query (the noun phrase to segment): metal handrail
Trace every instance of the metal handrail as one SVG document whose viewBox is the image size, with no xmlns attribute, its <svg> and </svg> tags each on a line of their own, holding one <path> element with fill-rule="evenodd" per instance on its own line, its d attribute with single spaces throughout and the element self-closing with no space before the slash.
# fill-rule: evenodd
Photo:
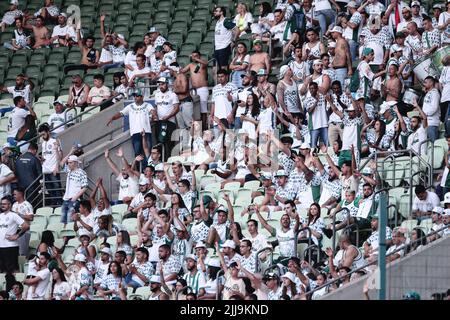
<svg viewBox="0 0 450 320">
<path fill-rule="evenodd" d="M 297 254 L 298 244 L 298 235 L 301 233 L 299 232 L 308 231 L 308 246 L 312 245 L 311 244 L 311 239 L 312 235 L 311 231 L 309 227 L 305 227 L 300 229 L 295 233 L 294 238 L 295 236 L 295 255 L 297 258 L 298 252 Z"/>
<path fill-rule="evenodd" d="M 310 296 L 315 292 L 331 285 L 345 278 L 350 276 L 354 273 L 357 272 L 377 263 L 378 263 L 378 259 L 375 260 L 364 265 L 349 272 L 346 275 L 333 279 L 318 287 L 305 293 L 306 295 L 310 295 Z M 417 242 L 422 241 L 422 239 L 438 233 L 448 228 L 449 226 L 450 225 L 445 225 L 445 226 L 424 236 L 414 241 L 409 244 L 410 245 Z M 395 250 L 385 256 L 390 256 L 407 248 L 406 244 L 404 244 L 404 245 Z"/>
<path fill-rule="evenodd" d="M 387 211 L 389 216 L 389 208 L 393 207 L 395 208 L 394 219 L 395 222 L 394 223 L 397 228 L 398 220 L 398 209 L 396 204 L 391 204 L 387 206 Z"/>
<path fill-rule="evenodd" d="M 219 282 L 220 276 L 221 276 L 225 274 L 224 270 L 222 269 L 218 271 L 216 277 L 216 300 L 219 300 L 220 292 L 220 280 Z"/>
</svg>

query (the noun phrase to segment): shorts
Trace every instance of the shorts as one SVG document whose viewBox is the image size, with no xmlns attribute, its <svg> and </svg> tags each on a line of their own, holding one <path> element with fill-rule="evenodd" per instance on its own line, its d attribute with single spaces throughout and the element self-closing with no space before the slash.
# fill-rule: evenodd
<svg viewBox="0 0 450 320">
<path fill-rule="evenodd" d="M 214 57 L 219 67 L 219 68 L 228 67 L 231 54 L 231 47 L 229 44 L 226 48 L 214 51 Z"/>
</svg>

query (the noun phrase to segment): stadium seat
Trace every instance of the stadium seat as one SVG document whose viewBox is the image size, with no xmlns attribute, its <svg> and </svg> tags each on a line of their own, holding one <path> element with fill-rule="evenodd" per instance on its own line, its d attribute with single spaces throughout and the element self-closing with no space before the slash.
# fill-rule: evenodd
<svg viewBox="0 0 450 320">
<path fill-rule="evenodd" d="M 33 221 L 30 223 L 33 224 L 41 225 L 45 228 L 47 225 L 47 216 L 39 214 L 35 214 L 33 217 Z"/>
<path fill-rule="evenodd" d="M 204 189 L 205 191 L 209 191 L 213 193 L 216 198 L 218 194 L 218 193 L 221 189 L 221 183 L 219 182 L 214 182 L 207 184 Z"/>
<path fill-rule="evenodd" d="M 123 228 L 124 227 L 130 234 L 132 233 L 136 233 L 137 231 L 137 219 L 135 218 L 129 218 L 122 221 Z"/>
<path fill-rule="evenodd" d="M 118 204 L 111 206 L 111 208 L 112 212 L 116 212 L 121 214 L 122 216 L 123 214 L 123 213 L 127 211 L 128 205 L 124 204 Z"/>
<path fill-rule="evenodd" d="M 410 234 L 413 229 L 418 226 L 418 221 L 414 219 L 410 219 L 412 220 L 406 220 L 401 223 L 401 227 L 406 228 Z"/>
<path fill-rule="evenodd" d="M 425 219 L 420 222 L 420 227 L 425 229 L 425 233 L 428 234 L 430 231 L 433 225 L 432 219 Z"/>
<path fill-rule="evenodd" d="M 50 216 L 53 212 L 54 209 L 51 207 L 41 207 L 36 210 L 36 214 L 39 215 Z"/>
<path fill-rule="evenodd" d="M 264 196 L 259 196 L 254 198 L 252 203 L 260 205 L 264 199 Z"/>
</svg>

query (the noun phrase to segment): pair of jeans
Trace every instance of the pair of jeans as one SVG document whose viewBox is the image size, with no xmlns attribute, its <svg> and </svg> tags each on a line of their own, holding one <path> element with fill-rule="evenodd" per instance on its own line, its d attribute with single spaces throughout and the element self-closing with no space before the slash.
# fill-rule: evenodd
<svg viewBox="0 0 450 320">
<path fill-rule="evenodd" d="M 61 187 L 61 182 L 60 174 L 58 173 L 57 172 L 56 176 L 51 173 L 46 173 L 48 174 L 44 174 L 45 187 L 49 194 L 48 204 L 51 205 L 55 205 L 57 206 L 61 205 L 62 192 Z M 46 206 L 47 204 L 47 200 L 45 204 Z"/>
<path fill-rule="evenodd" d="M 61 210 L 61 223 L 66 224 L 69 222 L 72 222 L 71 214 L 78 211 L 79 207 L 79 201 L 64 200 L 63 203 Z"/>
<path fill-rule="evenodd" d="M 231 74 L 231 82 L 236 85 L 237 88 L 243 88 L 242 82 L 242 78 L 241 76 L 245 74 L 245 71 L 241 70 L 237 70 L 239 71 L 233 71 Z"/>
<path fill-rule="evenodd" d="M 140 155 L 144 155 L 144 151 L 142 143 L 142 137 L 141 133 L 136 133 L 132 135 L 132 142 L 133 148 L 135 155 L 136 156 Z M 146 138 L 147 145 L 150 150 L 152 146 L 151 139 L 151 133 L 146 132 L 145 134 Z"/>
<path fill-rule="evenodd" d="M 348 71 L 347 68 L 338 68 L 336 69 L 335 70 L 336 80 L 337 80 L 341 83 L 341 87 L 344 88 L 345 88 L 344 84 L 346 79 L 348 75 Z"/>
<path fill-rule="evenodd" d="M 358 56 L 358 44 L 357 42 L 353 40 L 349 40 L 349 44 L 350 52 L 352 60 L 353 61 L 355 61 Z"/>
<path fill-rule="evenodd" d="M 321 140 L 325 145 L 326 146 L 328 146 L 328 127 L 321 127 L 323 128 L 315 129 L 311 130 L 311 147 L 312 149 L 316 147 L 319 138 L 320 136 Z"/>
<path fill-rule="evenodd" d="M 109 69 L 123 67 L 124 65 L 124 63 L 122 62 L 118 63 L 115 63 L 104 65 L 101 67 L 104 69 L 105 73 L 107 73 Z"/>
<path fill-rule="evenodd" d="M 320 27 L 322 35 L 326 33 L 328 26 L 335 21 L 336 15 L 335 11 L 331 9 L 324 9 L 326 10 L 315 11 L 316 17 L 319 22 Z"/>
<path fill-rule="evenodd" d="M 176 119 L 178 124 L 178 128 L 183 129 L 190 128 L 193 120 L 193 102 L 191 101 L 180 102 L 180 110 L 176 115 Z"/>
<path fill-rule="evenodd" d="M 130 272 L 125 276 L 124 280 L 127 285 L 130 286 L 135 289 L 141 287 L 143 286 L 134 280 L 132 280 L 132 273 Z"/>
<path fill-rule="evenodd" d="M 427 138 L 431 140 L 433 143 L 438 139 L 439 139 L 439 127 L 437 126 L 428 126 L 427 131 Z"/>
</svg>

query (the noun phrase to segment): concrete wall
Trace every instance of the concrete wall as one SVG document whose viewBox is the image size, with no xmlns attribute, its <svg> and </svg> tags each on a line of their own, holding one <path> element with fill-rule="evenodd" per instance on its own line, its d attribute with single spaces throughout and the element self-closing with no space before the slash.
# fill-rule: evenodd
<svg viewBox="0 0 450 320">
<path fill-rule="evenodd" d="M 387 283 L 386 298 L 390 300 L 395 300 L 402 299 L 403 295 L 410 291 L 415 291 L 420 294 L 422 300 L 427 300 L 431 299 L 431 294 L 438 292 L 446 292 L 450 287 L 450 237 L 439 240 L 429 245 L 422 250 L 416 251 L 409 255 L 387 266 Z M 363 286 L 369 275 L 351 283 L 322 298 L 324 300 L 363 300 Z M 369 294 L 371 299 L 377 299 L 377 290 L 371 290 Z"/>
</svg>

